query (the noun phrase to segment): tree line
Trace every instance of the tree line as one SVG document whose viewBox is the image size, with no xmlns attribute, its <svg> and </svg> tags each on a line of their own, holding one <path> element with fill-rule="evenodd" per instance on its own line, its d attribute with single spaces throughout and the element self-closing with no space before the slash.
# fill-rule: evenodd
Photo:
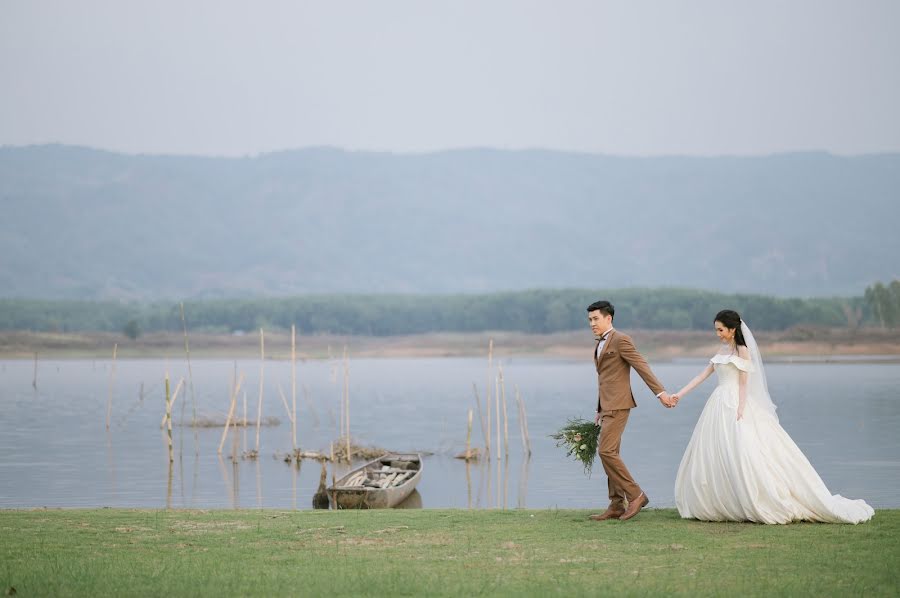
<svg viewBox="0 0 900 598">
<path fill-rule="evenodd" d="M 882 328 L 897 328 L 900 324 L 900 280 L 894 280 L 887 284 L 880 282 L 866 288 L 864 296 L 874 319 Z"/>
<path fill-rule="evenodd" d="M 313 295 L 279 298 L 198 300 L 183 302 L 188 329 L 224 333 L 259 329 L 289 329 L 292 324 L 303 334 L 329 333 L 381 336 L 435 332 L 515 331 L 529 333 L 547 333 L 577 329 L 586 325 L 586 306 L 598 299 L 609 299 L 616 307 L 615 326 L 625 329 L 655 329 L 678 330 L 709 329 L 715 314 L 722 309 L 736 309 L 755 330 L 782 330 L 799 325 L 841 327 L 862 325 L 896 326 L 900 318 L 899 281 L 886 285 L 879 283 L 866 290 L 864 297 L 836 298 L 785 298 L 746 294 L 727 294 L 693 289 L 537 290 L 483 294 L 413 295 Z M 144 332 L 182 330 L 181 307 L 177 302 L 138 303 L 53 300 L 0 299 L 0 330 L 60 332 L 102 331 L 122 332 L 133 338 Z"/>
</svg>

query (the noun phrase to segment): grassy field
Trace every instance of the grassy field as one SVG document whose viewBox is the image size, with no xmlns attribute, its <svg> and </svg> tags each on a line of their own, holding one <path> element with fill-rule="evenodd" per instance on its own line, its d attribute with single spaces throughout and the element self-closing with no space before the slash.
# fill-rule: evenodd
<svg viewBox="0 0 900 598">
<path fill-rule="evenodd" d="M 862 525 L 795 524 L 787 526 L 682 521 L 674 510 L 646 510 L 632 521 L 589 522 L 586 511 L 475 511 L 453 510 L 402 511 L 147 511 L 105 510 L 0 511 L 0 590 L 20 596 L 120 596 L 125 595 L 194 596 L 285 596 L 414 595 L 485 596 L 704 595 L 896 596 L 900 590 L 900 510 L 879 510 L 873 521 Z"/>
</svg>

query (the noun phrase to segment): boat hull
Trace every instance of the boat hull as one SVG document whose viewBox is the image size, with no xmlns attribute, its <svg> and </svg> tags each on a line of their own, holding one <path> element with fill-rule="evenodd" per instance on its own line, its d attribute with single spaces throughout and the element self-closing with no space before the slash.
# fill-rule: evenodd
<svg viewBox="0 0 900 598">
<path fill-rule="evenodd" d="M 421 455 L 415 454 L 390 453 L 356 468 L 344 476 L 328 489 L 328 493 L 334 507 L 340 509 L 360 509 L 393 508 L 403 502 L 415 489 L 421 477 L 422 471 Z M 383 488 L 373 488 L 362 486 L 347 486 L 346 482 L 359 472 L 368 470 L 376 472 L 379 467 L 392 463 L 414 464 L 410 471 L 415 471 L 414 475 L 410 477 L 399 485 Z"/>
</svg>

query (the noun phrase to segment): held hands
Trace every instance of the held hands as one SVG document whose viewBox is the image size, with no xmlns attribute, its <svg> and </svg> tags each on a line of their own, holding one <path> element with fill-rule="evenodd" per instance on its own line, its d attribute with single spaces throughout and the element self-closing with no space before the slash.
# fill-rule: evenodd
<svg viewBox="0 0 900 598">
<path fill-rule="evenodd" d="M 599 425 L 600 423 L 601 418 L 601 414 L 598 410 L 595 415 L 595 425 Z"/>
<path fill-rule="evenodd" d="M 669 393 L 664 391 L 663 393 L 659 395 L 660 402 L 667 408 L 673 408 L 677 403 L 678 399 L 678 395 L 669 395 Z"/>
</svg>

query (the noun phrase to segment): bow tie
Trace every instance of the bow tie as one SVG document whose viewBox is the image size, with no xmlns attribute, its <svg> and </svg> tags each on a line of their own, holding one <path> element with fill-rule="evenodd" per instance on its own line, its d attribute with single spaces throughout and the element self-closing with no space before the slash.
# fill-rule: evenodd
<svg viewBox="0 0 900 598">
<path fill-rule="evenodd" d="M 598 339 L 601 343 L 605 341 L 609 335 L 609 333 L 606 333 L 606 334 L 602 336 Z"/>
</svg>

